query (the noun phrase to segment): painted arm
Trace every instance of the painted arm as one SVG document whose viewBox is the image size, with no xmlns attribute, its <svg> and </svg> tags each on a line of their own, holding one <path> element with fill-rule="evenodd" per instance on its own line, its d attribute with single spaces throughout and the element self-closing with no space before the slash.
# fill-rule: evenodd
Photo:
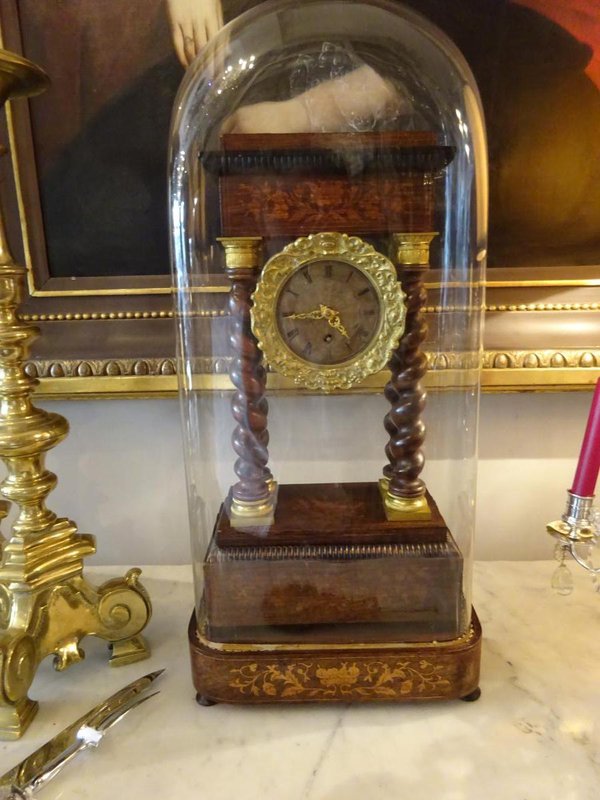
<svg viewBox="0 0 600 800">
<path fill-rule="evenodd" d="M 166 0 L 167 9 L 174 46 L 178 57 L 183 66 L 187 68 L 205 45 L 223 27 L 223 17 L 221 0 Z"/>
</svg>

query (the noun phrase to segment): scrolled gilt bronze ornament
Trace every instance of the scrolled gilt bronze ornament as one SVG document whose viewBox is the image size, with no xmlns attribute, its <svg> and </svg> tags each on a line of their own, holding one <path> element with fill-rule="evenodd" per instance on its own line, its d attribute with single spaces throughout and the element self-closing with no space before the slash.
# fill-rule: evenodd
<svg viewBox="0 0 600 800">
<path fill-rule="evenodd" d="M 85 657 L 79 642 L 87 635 L 96 635 L 112 643 L 111 665 L 125 664 L 147 657 L 149 650 L 140 634 L 151 616 L 151 604 L 147 593 L 139 581 L 140 569 L 132 569 L 122 578 L 115 578 L 96 588 L 83 577 L 83 558 L 96 552 L 94 536 L 78 533 L 74 522 L 59 517 L 45 506 L 46 497 L 58 482 L 56 476 L 45 468 L 45 454 L 65 438 L 69 429 L 65 417 L 34 407 L 31 398 L 36 382 L 23 371 L 30 344 L 38 335 L 38 328 L 21 320 L 18 313 L 26 271 L 15 263 L 8 247 L 2 217 L 0 213 L 0 455 L 9 473 L 0 486 L 4 502 L 0 513 L 5 517 L 12 503 L 18 509 L 8 538 L 3 538 L 0 571 L 0 738 L 15 739 L 21 736 L 36 713 L 38 704 L 27 695 L 41 660 L 53 653 L 55 669 L 62 670 Z M 0 50 L 0 106 L 10 99 L 38 94 L 48 86 L 48 76 L 34 64 L 5 50 Z"/>
<path fill-rule="evenodd" d="M 391 261 L 357 236 L 330 232 L 324 232 L 297 239 L 271 258 L 264 267 L 252 299 L 252 330 L 270 366 L 302 387 L 329 392 L 339 388 L 349 389 L 386 366 L 404 331 L 405 310 L 395 268 Z"/>
</svg>

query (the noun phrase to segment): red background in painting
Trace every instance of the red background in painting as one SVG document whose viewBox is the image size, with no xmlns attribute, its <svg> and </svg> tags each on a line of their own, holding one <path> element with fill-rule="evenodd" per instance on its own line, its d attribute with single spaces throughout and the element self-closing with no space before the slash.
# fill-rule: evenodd
<svg viewBox="0 0 600 800">
<path fill-rule="evenodd" d="M 600 0 L 514 0 L 519 4 L 527 7 L 545 16 L 563 27 L 579 40 L 593 47 L 593 56 L 585 72 L 600 89 Z"/>
</svg>

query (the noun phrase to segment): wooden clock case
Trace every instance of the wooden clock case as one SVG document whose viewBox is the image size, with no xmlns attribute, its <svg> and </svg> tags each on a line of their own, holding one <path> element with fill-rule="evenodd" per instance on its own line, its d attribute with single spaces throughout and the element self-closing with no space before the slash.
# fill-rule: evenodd
<svg viewBox="0 0 600 800">
<path fill-rule="evenodd" d="M 399 278 L 407 299 L 406 331 L 390 360 L 385 425 L 390 435 L 383 481 L 362 483 L 274 484 L 267 460 L 266 371 L 251 326 L 252 294 L 260 275 L 260 262 L 244 271 L 234 259 L 229 261 L 231 340 L 239 359 L 233 366 L 237 491 L 250 503 L 272 494 L 273 514 L 264 525 L 259 518 L 240 522 L 231 512 L 236 497 L 224 497 L 204 561 L 204 600 L 190 622 L 189 637 L 194 684 L 201 704 L 320 701 L 397 701 L 478 697 L 481 630 L 476 615 L 464 606 L 462 555 L 432 496 L 423 495 L 429 515 L 389 515 L 382 499 L 387 489 L 407 498 L 423 496 L 421 446 L 424 433 L 420 417 L 425 397 L 420 383 L 425 373 L 423 305 L 424 243 L 437 224 L 440 178 L 453 157 L 452 148 L 439 146 L 432 132 L 395 133 L 224 135 L 221 150 L 203 154 L 202 168 L 216 177 L 219 186 L 222 242 L 274 238 L 284 241 L 329 230 L 369 238 L 388 249 L 394 240 L 407 258 L 395 259 Z"/>
</svg>

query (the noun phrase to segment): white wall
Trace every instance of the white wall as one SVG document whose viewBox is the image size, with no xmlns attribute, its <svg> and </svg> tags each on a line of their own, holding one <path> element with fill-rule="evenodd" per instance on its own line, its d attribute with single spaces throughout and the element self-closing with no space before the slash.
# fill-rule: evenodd
<svg viewBox="0 0 600 800">
<path fill-rule="evenodd" d="M 38 404 L 66 415 L 72 428 L 69 437 L 48 456 L 48 466 L 59 475 L 59 484 L 47 504 L 60 515 L 74 519 L 82 531 L 96 534 L 98 553 L 90 563 L 130 565 L 160 563 L 184 563 L 189 561 L 188 526 L 178 402 L 174 399 L 151 400 L 42 401 Z M 545 522 L 560 516 L 573 473 L 591 397 L 590 393 L 483 395 L 481 410 L 479 483 L 476 556 L 481 559 L 515 559 L 550 558 L 553 543 L 545 531 Z"/>
</svg>

